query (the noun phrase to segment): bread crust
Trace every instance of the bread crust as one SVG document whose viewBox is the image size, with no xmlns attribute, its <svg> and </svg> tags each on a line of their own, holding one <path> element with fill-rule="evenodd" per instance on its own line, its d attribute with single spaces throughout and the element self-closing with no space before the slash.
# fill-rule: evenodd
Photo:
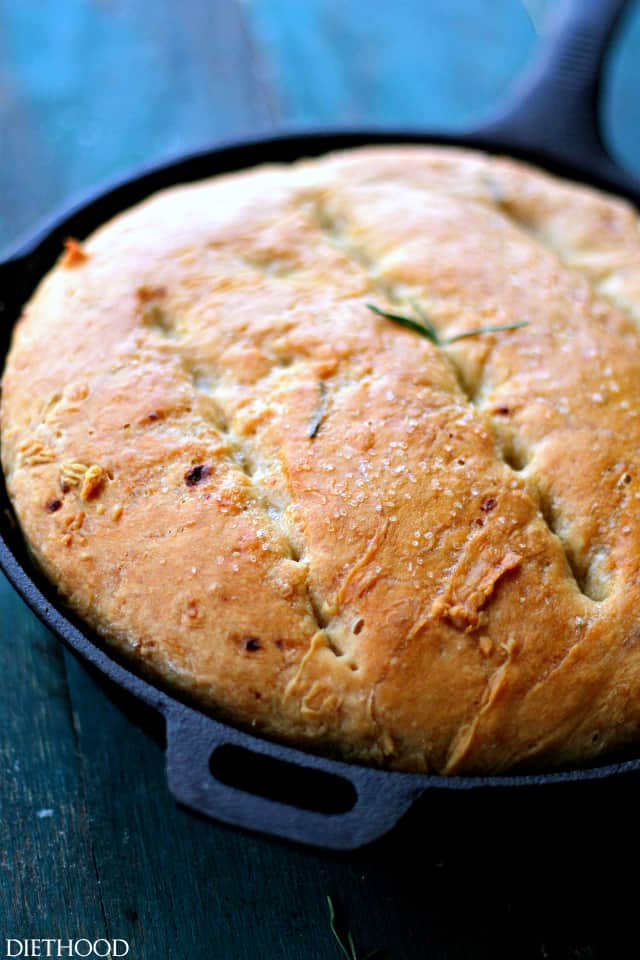
<svg viewBox="0 0 640 960">
<path fill-rule="evenodd" d="M 166 191 L 116 218 L 66 254 L 38 288 L 16 327 L 2 386 L 2 460 L 11 499 L 31 552 L 73 609 L 139 668 L 226 720 L 296 745 L 394 769 L 472 774 L 583 763 L 640 735 L 640 341 L 640 238 L 637 215 L 625 202 L 513 161 L 449 147 L 366 147 L 288 166 L 264 167 Z M 368 305 L 407 314 L 418 305 L 444 339 L 481 327 L 527 324 L 437 345 L 373 312 Z"/>
</svg>

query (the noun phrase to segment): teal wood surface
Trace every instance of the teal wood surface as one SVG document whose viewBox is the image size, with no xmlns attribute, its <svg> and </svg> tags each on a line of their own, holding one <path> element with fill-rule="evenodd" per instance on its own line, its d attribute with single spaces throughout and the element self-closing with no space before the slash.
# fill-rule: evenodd
<svg viewBox="0 0 640 960">
<path fill-rule="evenodd" d="M 635 832 L 640 786 L 634 779 L 582 793 L 560 788 L 536 796 L 485 792 L 472 796 L 433 795 L 389 838 L 359 854 L 332 855 L 233 830 L 192 815 L 176 806 L 166 788 L 161 729 L 105 689 L 52 638 L 2 579 L 0 590 L 0 959 L 6 937 L 120 937 L 131 942 L 131 958 L 185 960 L 338 960 L 341 954 L 329 928 L 325 896 L 334 897 L 341 922 L 352 931 L 360 956 L 378 947 L 386 960 L 601 958 L 637 955 L 635 887 L 625 873 L 640 851 Z M 520 0 L 182 0 L 0 0 L 0 250 L 8 252 L 22 235 L 77 196 L 139 167 L 222 140 L 289 127 L 382 124 L 462 128 L 496 105 L 539 41 Z M 635 3 L 609 61 L 602 112 L 608 139 L 629 168 L 640 170 L 640 7 Z"/>
<path fill-rule="evenodd" d="M 605 139 L 617 160 L 636 175 L 640 176 L 640 5 L 637 1 L 630 4 L 617 40 L 612 48 L 605 76 L 603 91 L 601 119 Z"/>
<path fill-rule="evenodd" d="M 258 133 L 272 125 L 272 112 L 267 88 L 256 80 L 250 39 L 240 6 L 231 0 L 191 0 L 181 5 L 143 0 L 92 2 L 88 0 L 0 0 L 0 246 L 7 250 L 36 223 L 98 185 L 175 154 L 203 148 L 213 140 Z"/>
<path fill-rule="evenodd" d="M 443 130 L 461 128 L 492 106 L 527 58 L 535 42 L 535 33 L 523 4 L 509 0 L 470 3 L 466 0 L 432 3 L 416 0 L 364 3 L 360 0 L 248 0 L 244 7 L 278 105 L 286 119 L 298 124 L 343 125 L 362 123 L 425 126 Z"/>
</svg>

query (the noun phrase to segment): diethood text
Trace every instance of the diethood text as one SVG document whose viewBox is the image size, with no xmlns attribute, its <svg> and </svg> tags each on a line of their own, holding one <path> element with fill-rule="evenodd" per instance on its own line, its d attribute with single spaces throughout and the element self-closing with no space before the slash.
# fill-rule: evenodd
<svg viewBox="0 0 640 960">
<path fill-rule="evenodd" d="M 33 938 L 25 939 L 7 938 L 5 942 L 6 948 L 6 958 L 46 957 L 53 958 L 68 957 L 95 957 L 118 958 L 127 956 L 130 949 L 129 943 L 122 939 L 97 939 L 93 941 L 85 938 L 75 939 Z"/>
</svg>

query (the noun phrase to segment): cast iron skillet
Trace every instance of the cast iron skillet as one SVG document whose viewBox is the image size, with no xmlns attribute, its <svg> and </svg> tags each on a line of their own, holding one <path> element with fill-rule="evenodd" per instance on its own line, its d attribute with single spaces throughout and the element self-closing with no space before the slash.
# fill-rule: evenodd
<svg viewBox="0 0 640 960">
<path fill-rule="evenodd" d="M 390 830 L 422 794 L 431 789 L 466 790 L 482 787 L 509 787 L 610 778 L 640 769 L 640 757 L 585 769 L 531 775 L 470 778 L 431 776 L 379 771 L 285 748 L 214 720 L 132 672 L 89 631 L 62 610 L 54 589 L 44 582 L 29 559 L 13 519 L 4 486 L 0 491 L 0 566 L 38 617 L 65 643 L 119 687 L 164 716 L 167 732 L 167 770 L 169 787 L 176 799 L 190 808 L 225 822 L 316 846 L 339 850 L 356 849 Z M 186 158 L 135 177 L 77 207 L 46 228 L 0 267 L 0 300 L 2 348 L 6 353 L 12 326 L 37 282 L 54 265 L 66 236 L 83 237 L 111 217 L 159 189 L 268 161 L 287 161 L 369 143 L 441 143 L 480 148 L 526 159 L 554 172 L 622 194 L 640 206 L 640 187 L 608 157 L 598 132 L 597 109 L 600 74 L 606 47 L 626 0 L 569 0 L 560 6 L 540 52 L 506 107 L 480 128 L 462 135 L 401 131 L 323 132 L 235 144 Z"/>
</svg>

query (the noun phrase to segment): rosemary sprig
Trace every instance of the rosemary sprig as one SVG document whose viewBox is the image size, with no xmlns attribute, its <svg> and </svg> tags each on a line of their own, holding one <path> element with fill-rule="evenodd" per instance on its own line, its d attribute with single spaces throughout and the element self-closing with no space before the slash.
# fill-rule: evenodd
<svg viewBox="0 0 640 960">
<path fill-rule="evenodd" d="M 430 340 L 438 346 L 441 342 L 435 329 L 428 321 L 426 323 L 417 321 L 403 315 L 386 311 L 372 304 L 365 304 L 373 313 L 390 320 L 404 327 L 420 334 Z"/>
<path fill-rule="evenodd" d="M 490 325 L 468 331 L 445 338 L 441 338 L 438 333 L 419 306 L 412 302 L 413 308 L 420 320 L 413 319 L 404 315 L 386 311 L 373 304 L 365 304 L 374 313 L 422 335 L 438 346 L 444 346 L 468 338 L 488 333 L 514 330 L 528 325 L 530 321 L 525 320 L 503 325 Z"/>
<path fill-rule="evenodd" d="M 521 328 L 529 325 L 530 321 L 524 320 L 509 324 L 501 325 L 491 325 L 454 335 L 440 342 L 446 344 L 450 344 L 463 339 L 487 333 L 513 330 Z"/>
<path fill-rule="evenodd" d="M 327 389 L 324 381 L 319 381 L 320 401 L 315 411 L 308 430 L 308 437 L 311 439 L 315 438 L 325 418 L 327 412 L 326 407 L 326 399 Z"/>
<path fill-rule="evenodd" d="M 328 895 L 326 897 L 329 914 L 329 923 L 331 931 L 336 941 L 345 960 L 359 960 L 358 954 L 355 945 L 351 932 L 347 930 L 345 937 L 337 930 L 335 909 L 332 898 Z M 368 960 L 380 952 L 376 950 L 366 955 L 362 960 Z"/>
</svg>

